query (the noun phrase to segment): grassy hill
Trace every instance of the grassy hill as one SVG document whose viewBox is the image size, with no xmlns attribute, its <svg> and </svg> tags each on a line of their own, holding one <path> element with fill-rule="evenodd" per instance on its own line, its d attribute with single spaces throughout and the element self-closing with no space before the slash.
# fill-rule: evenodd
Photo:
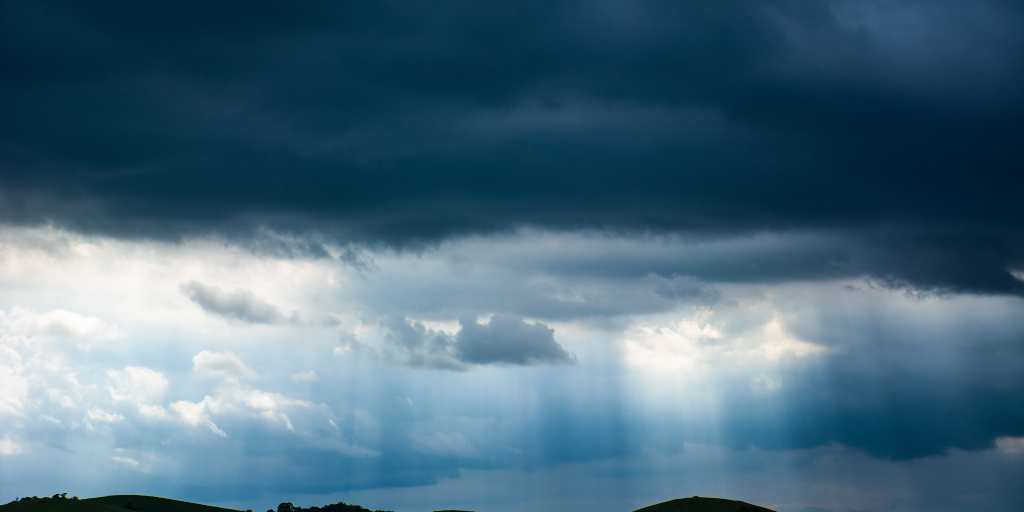
<svg viewBox="0 0 1024 512">
<path fill-rule="evenodd" d="M 28 498 L 0 506 L 0 511 L 5 512 L 124 512 L 128 511 L 149 512 L 238 512 L 229 509 L 157 497 L 136 495 L 114 495 L 80 500 L 57 497 Z"/>
<path fill-rule="evenodd" d="M 124 509 L 118 507 L 115 509 L 109 506 L 88 500 L 77 500 L 57 498 L 29 498 L 13 502 L 0 506 L 0 511 L 7 512 L 116 512 L 124 512 Z"/>
<path fill-rule="evenodd" d="M 137 495 L 114 495 L 87 499 L 71 499 L 59 497 L 26 498 L 0 506 L 0 512 L 124 512 L 128 511 L 147 512 L 240 512 L 235 510 L 157 497 Z M 642 508 L 634 512 L 774 512 L 769 509 L 743 502 L 716 498 L 696 497 L 677 499 Z M 346 505 L 342 507 L 335 505 L 329 505 L 321 509 L 314 507 L 307 509 L 293 508 L 299 512 L 321 511 L 330 512 L 333 508 L 344 508 L 348 510 L 361 509 L 361 507 Z M 464 511 L 439 511 L 443 512 L 466 512 Z"/>
<path fill-rule="evenodd" d="M 695 496 L 690 498 L 677 499 L 660 503 L 639 509 L 634 512 L 775 512 L 769 509 L 744 502 L 717 498 L 699 497 Z"/>
</svg>

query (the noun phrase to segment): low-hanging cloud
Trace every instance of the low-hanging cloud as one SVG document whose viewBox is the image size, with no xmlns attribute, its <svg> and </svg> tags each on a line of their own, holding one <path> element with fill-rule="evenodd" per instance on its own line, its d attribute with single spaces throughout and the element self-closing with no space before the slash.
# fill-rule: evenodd
<svg viewBox="0 0 1024 512">
<path fill-rule="evenodd" d="M 456 338 L 455 351 L 461 361 L 476 364 L 502 364 L 519 365 L 542 364 L 576 364 L 576 359 L 554 340 L 554 330 L 542 323 L 528 324 L 523 318 L 513 314 L 495 314 L 488 324 L 478 324 L 475 318 L 465 316 L 460 319 L 461 329 Z"/>
<path fill-rule="evenodd" d="M 576 358 L 567 352 L 554 338 L 554 330 L 543 323 L 530 324 L 516 314 L 495 314 L 487 324 L 479 324 L 475 316 L 465 315 L 460 320 L 460 332 L 453 334 L 440 330 L 427 329 L 421 322 L 410 322 L 400 317 L 392 317 L 380 322 L 386 331 L 384 338 L 386 345 L 384 356 L 388 362 L 405 366 L 465 371 L 475 365 L 504 365 L 577 364 Z"/>
<path fill-rule="evenodd" d="M 237 289 L 229 293 L 218 287 L 206 285 L 194 279 L 180 285 L 180 291 L 205 311 L 209 313 L 250 323 L 272 324 L 295 318 L 295 313 L 290 317 L 286 318 L 277 307 L 256 296 L 252 291 L 245 289 Z"/>
<path fill-rule="evenodd" d="M 386 346 L 383 351 L 384 361 L 403 366 L 464 371 L 470 367 L 458 359 L 452 348 L 454 336 L 444 331 L 429 329 L 419 322 L 407 322 L 403 317 L 394 316 L 381 320 L 381 325 L 385 330 L 384 339 Z"/>
</svg>

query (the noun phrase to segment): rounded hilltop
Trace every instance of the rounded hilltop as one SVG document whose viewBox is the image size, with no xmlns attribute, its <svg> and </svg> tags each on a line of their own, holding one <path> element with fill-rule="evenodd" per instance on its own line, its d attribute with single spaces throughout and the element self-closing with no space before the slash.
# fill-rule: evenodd
<svg viewBox="0 0 1024 512">
<path fill-rule="evenodd" d="M 740 501 L 717 498 L 693 496 L 689 498 L 676 499 L 652 505 L 637 510 L 634 512 L 775 512 L 770 509 Z"/>
</svg>

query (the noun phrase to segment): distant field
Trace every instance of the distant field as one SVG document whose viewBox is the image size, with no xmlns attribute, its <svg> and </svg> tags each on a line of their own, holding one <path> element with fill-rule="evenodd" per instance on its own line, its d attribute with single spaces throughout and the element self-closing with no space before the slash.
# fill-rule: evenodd
<svg viewBox="0 0 1024 512">
<path fill-rule="evenodd" d="M 75 499 L 59 497 L 26 498 L 0 506 L 0 512 L 124 512 L 128 511 L 147 512 L 240 512 L 235 510 L 157 497 L 137 495 L 114 495 L 87 499 Z M 716 498 L 693 497 L 668 501 L 639 509 L 634 512 L 775 512 L 769 509 L 743 502 Z M 318 510 L 331 510 L 339 506 L 329 505 L 321 509 L 317 507 L 302 509 L 296 507 L 290 510 L 296 512 L 314 512 Z M 345 505 L 350 510 L 363 509 L 357 506 Z M 446 510 L 436 512 L 470 512 L 468 511 Z"/>
</svg>

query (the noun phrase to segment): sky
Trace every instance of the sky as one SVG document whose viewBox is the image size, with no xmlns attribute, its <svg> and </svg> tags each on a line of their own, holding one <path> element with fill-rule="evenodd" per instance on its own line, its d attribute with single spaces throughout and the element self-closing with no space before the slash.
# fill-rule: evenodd
<svg viewBox="0 0 1024 512">
<path fill-rule="evenodd" d="M 0 11 L 0 503 L 22 496 L 144 494 L 260 511 L 286 501 L 305 507 L 341 501 L 400 512 L 446 509 L 627 512 L 659 501 L 696 495 L 744 500 L 784 512 L 1015 511 L 1024 500 L 1024 111 L 1024 4 L 1008 0 L 870 0 L 435 2 L 3 2 Z"/>
</svg>

